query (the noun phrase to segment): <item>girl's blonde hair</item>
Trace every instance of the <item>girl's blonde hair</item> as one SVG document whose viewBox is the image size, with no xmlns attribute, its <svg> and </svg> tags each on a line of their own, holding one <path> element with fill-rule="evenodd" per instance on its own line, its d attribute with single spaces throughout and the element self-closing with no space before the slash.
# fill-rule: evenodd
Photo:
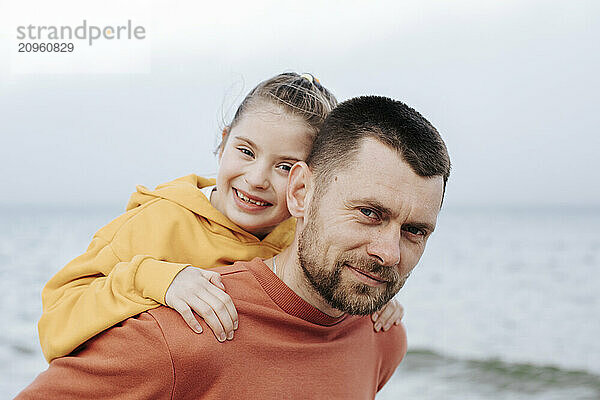
<svg viewBox="0 0 600 400">
<path fill-rule="evenodd" d="M 222 149 L 226 142 L 230 131 L 239 121 L 243 115 L 254 107 L 268 102 L 280 107 L 288 113 L 301 117 L 310 128 L 314 136 L 319 131 L 326 117 L 338 103 L 335 96 L 328 90 L 311 74 L 300 74 L 289 72 L 280 74 L 260 83 L 248 93 L 239 106 L 232 120 L 225 129 L 226 131 L 218 148 Z"/>
</svg>

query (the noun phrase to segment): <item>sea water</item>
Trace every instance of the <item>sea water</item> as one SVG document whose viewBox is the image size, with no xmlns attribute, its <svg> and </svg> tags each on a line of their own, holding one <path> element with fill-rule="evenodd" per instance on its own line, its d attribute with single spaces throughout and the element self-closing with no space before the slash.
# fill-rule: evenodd
<svg viewBox="0 0 600 400">
<path fill-rule="evenodd" d="M 395 374 L 376 398 L 380 400 L 395 399 L 600 399 L 600 233 L 600 209 L 540 208 L 501 209 L 469 208 L 443 210 L 438 220 L 438 225 L 419 264 L 398 296 L 406 311 L 404 322 L 408 332 L 409 352 Z M 0 398 L 12 398 L 47 367 L 40 350 L 36 327 L 41 311 L 40 291 L 43 285 L 56 271 L 85 250 L 94 232 L 121 212 L 120 207 L 79 209 L 61 208 L 44 209 L 5 207 L 0 209 L 0 310 L 4 318 L 0 335 Z"/>
</svg>

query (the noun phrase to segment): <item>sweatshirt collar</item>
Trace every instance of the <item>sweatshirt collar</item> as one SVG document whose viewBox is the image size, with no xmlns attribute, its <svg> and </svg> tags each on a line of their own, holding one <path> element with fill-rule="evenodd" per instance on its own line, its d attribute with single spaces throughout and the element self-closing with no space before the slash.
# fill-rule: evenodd
<svg viewBox="0 0 600 400">
<path fill-rule="evenodd" d="M 326 314 L 311 305 L 299 296 L 274 274 L 270 268 L 259 258 L 255 258 L 251 262 L 245 263 L 246 267 L 250 270 L 264 290 L 277 305 L 287 313 L 312 323 L 324 326 L 332 326 L 337 324 L 346 319 L 349 314 L 343 314 L 338 317 L 333 317 Z"/>
</svg>

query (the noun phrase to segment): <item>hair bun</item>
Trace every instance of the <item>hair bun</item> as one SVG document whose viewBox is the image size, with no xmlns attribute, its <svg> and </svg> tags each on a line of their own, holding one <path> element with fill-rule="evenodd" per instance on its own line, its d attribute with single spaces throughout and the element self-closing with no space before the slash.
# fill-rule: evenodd
<svg viewBox="0 0 600 400">
<path fill-rule="evenodd" d="M 304 73 L 300 75 L 300 78 L 303 78 L 309 81 L 311 84 L 314 83 L 315 78 L 314 77 L 312 74 L 306 73 Z"/>
<path fill-rule="evenodd" d="M 304 73 L 300 75 L 300 78 L 306 79 L 308 81 L 312 84 L 314 84 L 319 90 L 323 90 L 323 87 L 318 79 L 311 74 L 309 73 Z"/>
</svg>

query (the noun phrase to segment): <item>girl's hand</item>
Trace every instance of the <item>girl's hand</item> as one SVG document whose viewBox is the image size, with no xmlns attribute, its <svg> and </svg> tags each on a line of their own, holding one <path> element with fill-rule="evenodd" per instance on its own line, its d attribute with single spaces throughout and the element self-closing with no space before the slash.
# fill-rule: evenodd
<svg viewBox="0 0 600 400">
<path fill-rule="evenodd" d="M 372 319 L 374 323 L 374 328 L 377 333 L 383 328 L 384 331 L 388 331 L 393 325 L 399 325 L 404 315 L 404 307 L 395 299 L 393 299 L 390 301 L 378 311 L 372 314 Z"/>
<path fill-rule="evenodd" d="M 203 329 L 192 313 L 192 310 L 204 319 L 213 332 L 216 338 L 221 342 L 233 339 L 234 330 L 238 328 L 238 314 L 229 295 L 224 292 L 225 288 L 221 281 L 221 277 L 219 273 L 189 266 L 179 272 L 167 290 L 165 297 L 166 304 L 177 311 L 194 332 L 201 333 Z"/>
</svg>

